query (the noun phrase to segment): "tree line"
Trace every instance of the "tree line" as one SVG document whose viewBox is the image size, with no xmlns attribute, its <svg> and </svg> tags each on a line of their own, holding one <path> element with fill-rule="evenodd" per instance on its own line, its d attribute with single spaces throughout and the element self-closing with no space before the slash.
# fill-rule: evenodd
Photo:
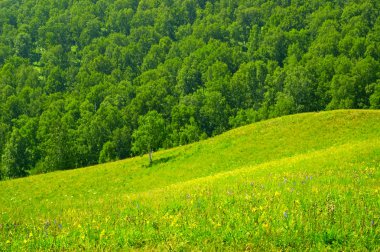
<svg viewBox="0 0 380 252">
<path fill-rule="evenodd" d="M 375 0 L 335 0 L 331 1 L 263 0 L 73 0 L 3 0 L 0 4 L 0 179 L 11 178 L 52 171 L 86 166 L 124 158 L 154 150 L 186 144 L 219 134 L 234 127 L 287 114 L 345 108 L 380 108 L 380 2 Z"/>
</svg>

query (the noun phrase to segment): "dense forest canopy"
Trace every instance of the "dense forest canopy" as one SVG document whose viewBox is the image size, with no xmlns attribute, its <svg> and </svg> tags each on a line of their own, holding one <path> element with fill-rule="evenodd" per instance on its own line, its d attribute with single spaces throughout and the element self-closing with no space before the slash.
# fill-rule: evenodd
<svg viewBox="0 0 380 252">
<path fill-rule="evenodd" d="M 157 132 L 157 129 L 144 129 L 144 121 L 158 120 L 159 138 L 150 148 L 166 148 L 185 144 L 209 137 L 241 125 L 286 114 L 344 108 L 380 108 L 380 2 L 375 0 L 298 1 L 294 0 L 124 0 L 0 0 L 0 179 L 16 177 L 62 169 L 80 167 L 119 159 L 146 152 L 141 146 L 147 146 L 141 140 L 145 132 Z"/>
</svg>

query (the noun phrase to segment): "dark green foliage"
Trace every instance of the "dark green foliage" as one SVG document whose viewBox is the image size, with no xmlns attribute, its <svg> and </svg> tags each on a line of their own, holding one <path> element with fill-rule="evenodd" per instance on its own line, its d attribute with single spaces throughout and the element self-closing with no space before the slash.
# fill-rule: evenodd
<svg viewBox="0 0 380 252">
<path fill-rule="evenodd" d="M 36 173 L 72 168 L 129 157 L 133 154 L 149 152 L 150 148 L 137 147 L 137 136 L 143 131 L 143 119 L 156 110 L 154 118 L 159 118 L 166 136 L 153 144 L 152 149 L 182 145 L 221 133 L 231 128 L 272 117 L 302 112 L 346 108 L 380 108 L 380 4 L 375 0 L 345 1 L 307 1 L 179 0 L 157 0 L 43 1 L 24 0 L 26 1 L 3 1 L 0 5 L 0 161 L 1 178 L 25 176 L 29 173 Z"/>
</svg>

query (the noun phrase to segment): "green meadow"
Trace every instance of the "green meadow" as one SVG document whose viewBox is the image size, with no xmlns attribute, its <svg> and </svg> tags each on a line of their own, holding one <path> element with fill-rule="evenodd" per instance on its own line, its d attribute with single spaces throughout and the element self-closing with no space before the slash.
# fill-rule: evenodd
<svg viewBox="0 0 380 252">
<path fill-rule="evenodd" d="M 148 166 L 148 157 L 144 156 L 80 169 L 56 172 L 0 182 L 0 251 L 81 250 L 97 251 L 154 250 L 196 251 L 233 250 L 275 250 L 315 250 L 380 251 L 380 111 L 360 110 L 341 110 L 327 112 L 299 114 L 268 120 L 235 129 L 218 136 L 196 143 L 153 153 L 153 166 Z"/>
</svg>

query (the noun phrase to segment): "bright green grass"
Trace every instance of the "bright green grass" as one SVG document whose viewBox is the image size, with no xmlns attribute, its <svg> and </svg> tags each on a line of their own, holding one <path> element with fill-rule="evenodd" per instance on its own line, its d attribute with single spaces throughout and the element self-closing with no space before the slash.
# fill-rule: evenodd
<svg viewBox="0 0 380 252">
<path fill-rule="evenodd" d="M 16 180 L 0 182 L 0 250 L 122 250 L 133 249 L 156 250 L 302 250 L 306 249 L 321 250 L 380 250 L 380 111 L 335 111 L 289 116 L 258 123 L 230 131 L 220 136 L 198 143 L 153 154 L 156 164 L 146 169 L 147 157 L 140 157 L 93 167 L 63 172 L 58 172 Z"/>
</svg>

